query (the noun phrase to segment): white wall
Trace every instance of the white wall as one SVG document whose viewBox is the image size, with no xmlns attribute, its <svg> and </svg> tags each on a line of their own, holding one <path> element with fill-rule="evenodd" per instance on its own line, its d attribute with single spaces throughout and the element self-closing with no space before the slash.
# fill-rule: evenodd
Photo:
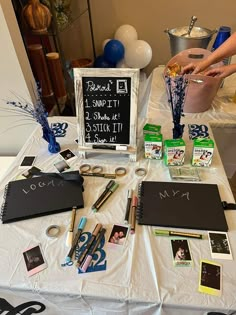
<svg viewBox="0 0 236 315">
<path fill-rule="evenodd" d="M 9 105 L 6 105 L 6 101 L 12 101 L 17 100 L 17 96 L 32 103 L 33 91 L 32 87 L 34 80 L 25 50 L 12 5 L 10 0 L 0 0 L 0 37 L 1 41 L 0 56 L 0 155 L 16 155 L 19 151 L 26 140 L 30 132 L 35 128 L 36 124 L 34 120 L 26 120 L 24 115 L 20 114 Z"/>
</svg>

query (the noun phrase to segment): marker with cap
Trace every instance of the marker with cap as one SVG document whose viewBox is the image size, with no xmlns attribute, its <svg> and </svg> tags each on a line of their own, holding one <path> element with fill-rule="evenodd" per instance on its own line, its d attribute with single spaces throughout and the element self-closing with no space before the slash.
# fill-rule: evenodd
<svg viewBox="0 0 236 315">
<path fill-rule="evenodd" d="M 97 212 L 105 202 L 112 194 L 117 188 L 118 188 L 119 184 L 115 182 L 105 195 L 101 200 L 99 203 L 97 203 L 95 207 L 92 207 L 92 211 L 95 212 Z"/>
<path fill-rule="evenodd" d="M 108 192 L 111 187 L 115 184 L 115 181 L 114 180 L 110 180 L 102 194 L 100 195 L 96 202 L 92 205 L 92 209 L 97 207 L 95 206 L 100 203 L 100 202 L 105 196 Z"/>
<path fill-rule="evenodd" d="M 68 231 L 66 241 L 66 245 L 67 247 L 71 247 L 72 246 L 73 234 L 74 228 L 74 224 L 75 220 L 76 212 L 77 207 L 73 207 L 72 209 L 71 218 L 70 226 Z"/>
<path fill-rule="evenodd" d="M 129 220 L 130 211 L 131 203 L 132 199 L 133 191 L 132 189 L 129 189 L 127 194 L 127 198 L 126 209 L 124 223 L 127 224 L 128 224 Z"/>
<path fill-rule="evenodd" d="M 133 195 L 132 199 L 131 212 L 131 228 L 130 233 L 133 234 L 135 233 L 135 228 L 136 216 L 136 212 L 138 200 L 137 196 Z"/>
<path fill-rule="evenodd" d="M 92 235 L 88 242 L 87 243 L 83 251 L 80 255 L 77 261 L 77 267 L 81 267 L 80 266 L 83 262 L 83 261 L 88 253 L 88 252 L 93 244 L 93 243 L 95 240 L 102 227 L 102 223 L 101 225 L 100 223 L 96 225 L 92 233 Z"/>
<path fill-rule="evenodd" d="M 84 229 L 85 225 L 87 221 L 87 218 L 85 217 L 81 217 L 80 221 L 78 225 L 78 230 L 73 240 L 71 248 L 66 258 L 66 262 L 69 262 L 71 259 L 77 245 L 83 229 Z"/>
<path fill-rule="evenodd" d="M 106 229 L 104 228 L 102 228 L 94 244 L 89 251 L 85 258 L 83 262 L 80 266 L 79 268 L 81 272 L 86 272 L 86 271 L 90 264 L 93 257 L 93 256 L 102 240 L 103 237 L 106 231 Z"/>
<path fill-rule="evenodd" d="M 154 235 L 157 236 L 163 236 L 180 237 L 187 237 L 191 238 L 202 239 L 203 237 L 203 235 L 202 234 L 194 233 L 182 232 L 174 231 L 164 230 L 154 229 Z"/>
</svg>

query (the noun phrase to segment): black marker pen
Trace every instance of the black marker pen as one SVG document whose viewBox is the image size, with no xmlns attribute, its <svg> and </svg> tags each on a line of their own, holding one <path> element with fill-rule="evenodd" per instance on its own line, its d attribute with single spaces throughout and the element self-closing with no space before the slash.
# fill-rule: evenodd
<svg viewBox="0 0 236 315">
<path fill-rule="evenodd" d="M 105 145 L 100 144 L 96 145 L 92 145 L 92 148 L 95 149 L 103 149 L 112 150 L 116 150 L 116 146 L 114 145 Z"/>
<path fill-rule="evenodd" d="M 95 209 L 96 209 L 97 204 L 99 204 L 102 199 L 103 199 L 110 189 L 115 183 L 115 181 L 114 180 L 110 180 L 102 194 L 101 194 L 97 200 L 92 206 L 92 210 Z"/>
</svg>

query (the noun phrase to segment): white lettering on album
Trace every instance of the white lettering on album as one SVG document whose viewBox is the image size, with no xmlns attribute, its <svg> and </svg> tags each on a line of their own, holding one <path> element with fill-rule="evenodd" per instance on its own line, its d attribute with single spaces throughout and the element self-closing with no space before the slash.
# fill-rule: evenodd
<svg viewBox="0 0 236 315">
<path fill-rule="evenodd" d="M 169 192 L 166 190 L 163 191 L 165 192 L 159 192 L 159 195 L 160 199 L 171 198 L 187 198 L 185 199 L 190 200 L 190 193 L 188 192 L 182 192 L 178 190 L 173 190 L 173 188 L 171 192 Z"/>
<path fill-rule="evenodd" d="M 55 184 L 54 180 L 50 180 L 49 182 L 43 182 L 41 181 L 35 184 L 30 184 L 27 188 L 23 188 L 22 190 L 26 195 L 33 191 L 41 189 L 45 187 L 57 187 L 62 186 L 64 185 L 63 181 L 60 181 Z"/>
</svg>

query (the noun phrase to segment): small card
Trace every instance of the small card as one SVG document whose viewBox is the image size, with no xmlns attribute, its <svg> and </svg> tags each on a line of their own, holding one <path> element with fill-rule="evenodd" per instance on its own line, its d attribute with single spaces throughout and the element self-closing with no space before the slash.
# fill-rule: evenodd
<svg viewBox="0 0 236 315">
<path fill-rule="evenodd" d="M 77 157 L 76 156 L 70 149 L 67 149 L 62 151 L 58 154 L 60 154 L 64 160 L 68 161 L 73 159 Z"/>
<path fill-rule="evenodd" d="M 22 175 L 24 177 L 28 179 L 28 178 L 32 178 L 33 177 L 35 173 L 37 173 L 41 171 L 41 169 L 37 168 L 39 167 L 34 166 L 24 172 Z"/>
<path fill-rule="evenodd" d="M 211 257 L 214 259 L 226 259 L 231 260 L 233 259 L 231 250 L 228 238 L 227 233 L 223 232 L 217 232 L 208 232 L 209 240 L 211 251 Z"/>
<path fill-rule="evenodd" d="M 222 291 L 222 266 L 219 264 L 206 260 L 201 260 L 200 265 L 199 286 L 199 290 L 200 292 L 212 295 L 220 296 Z"/>
<path fill-rule="evenodd" d="M 55 168 L 61 173 L 70 169 L 70 166 L 65 162 L 67 161 L 61 160 L 63 161 L 58 161 L 58 162 L 54 164 Z"/>
<path fill-rule="evenodd" d="M 27 270 L 29 276 L 31 276 L 47 268 L 47 264 L 44 259 L 40 245 L 36 245 L 36 246 L 26 249 L 23 253 L 23 255 Z"/>
<path fill-rule="evenodd" d="M 23 169 L 28 168 L 32 166 L 33 166 L 34 162 L 35 162 L 36 156 L 24 156 L 23 160 L 22 160 L 20 165 L 19 168 Z"/>
<path fill-rule="evenodd" d="M 193 265 L 193 263 L 192 259 L 188 242 L 188 240 L 184 239 L 171 239 L 171 243 L 173 258 L 173 262 L 174 266 L 179 267 L 179 266 L 184 267 L 189 267 Z"/>
<path fill-rule="evenodd" d="M 108 242 L 111 245 L 124 245 L 125 242 L 128 235 L 129 227 L 121 225 L 113 225 L 113 227 L 111 233 L 109 237 Z"/>
</svg>

